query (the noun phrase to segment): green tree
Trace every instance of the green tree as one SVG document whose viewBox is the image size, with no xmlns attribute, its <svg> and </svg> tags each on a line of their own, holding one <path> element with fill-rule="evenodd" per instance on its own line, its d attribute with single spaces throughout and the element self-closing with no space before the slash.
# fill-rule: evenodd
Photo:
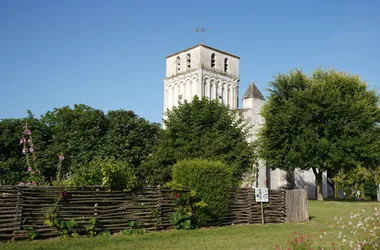
<svg viewBox="0 0 380 250">
<path fill-rule="evenodd" d="M 51 128 L 52 134 L 51 145 L 48 152 L 46 152 L 46 156 L 50 161 L 50 165 L 55 172 L 57 171 L 58 155 L 64 154 L 65 158 L 62 162 L 62 171 L 63 175 L 71 175 L 73 165 L 75 171 L 89 163 L 98 156 L 104 159 L 112 159 L 113 162 L 119 161 L 131 168 L 132 173 L 136 173 L 139 166 L 150 153 L 154 144 L 157 139 L 157 135 L 160 129 L 158 124 L 151 123 L 143 118 L 138 117 L 133 111 L 126 111 L 122 110 L 110 111 L 105 115 L 104 112 L 82 104 L 74 106 L 73 110 L 68 106 L 54 109 L 52 112 L 48 112 L 42 117 L 42 121 Z"/>
<path fill-rule="evenodd" d="M 100 153 L 108 127 L 108 123 L 103 111 L 81 104 L 78 104 L 72 109 L 68 106 L 60 108 L 56 108 L 52 111 L 47 112 L 41 119 L 41 122 L 50 127 L 51 135 L 50 146 L 45 152 L 44 158 L 46 159 L 46 164 L 50 171 L 48 175 L 52 178 L 55 177 L 55 173 L 57 172 L 57 166 L 59 161 L 58 156 L 63 154 L 65 158 L 62 162 L 61 171 L 62 175 L 66 175 L 70 174 L 70 167 L 73 165 L 88 163 L 95 157 L 100 155 Z"/>
<path fill-rule="evenodd" d="M 158 124 L 151 123 L 132 112 L 123 110 L 109 111 L 106 116 L 103 111 L 81 104 L 71 108 L 67 106 L 49 111 L 39 119 L 35 118 L 29 110 L 28 117 L 20 119 L 0 119 L 0 184 L 17 184 L 21 181 L 26 181 L 27 159 L 33 160 L 33 167 L 40 171 L 47 182 L 63 181 L 75 171 L 96 159 L 100 158 L 105 162 L 112 162 L 113 166 L 123 166 L 123 168 L 130 168 L 130 172 L 142 178 L 138 171 L 139 167 L 152 151 L 152 148 L 156 141 L 160 128 Z M 23 146 L 31 144 L 19 143 L 22 137 L 32 138 L 34 151 L 23 153 Z M 25 136 L 25 124 L 32 133 Z M 92 176 L 89 169 L 88 177 Z M 97 185 L 102 184 L 98 180 Z"/>
<path fill-rule="evenodd" d="M 0 122 L 0 183 L 9 185 L 12 184 L 17 184 L 22 178 L 26 170 L 22 153 L 22 147 L 19 142 L 23 132 L 22 127 L 22 119 L 2 119 Z"/>
<path fill-rule="evenodd" d="M 380 122 L 379 97 L 375 91 L 369 90 L 367 85 L 358 76 L 332 70 L 317 69 L 310 77 L 299 70 L 291 71 L 289 75 L 279 74 L 270 85 L 268 102 L 263 107 L 262 114 L 266 121 L 260 136 L 260 155 L 271 168 L 279 168 L 285 170 L 291 170 L 298 168 L 306 170 L 312 169 L 316 178 L 318 199 L 323 199 L 322 180 L 322 172 L 328 170 L 335 173 L 342 169 L 349 170 L 355 168 L 358 164 L 371 168 L 378 166 L 380 149 L 379 130 L 378 122 Z"/>
<path fill-rule="evenodd" d="M 357 167 L 348 171 L 344 170 L 340 170 L 334 177 L 333 179 L 337 186 L 343 190 L 348 189 L 353 191 L 357 190 L 361 191 L 363 198 L 366 194 L 367 198 L 374 198 L 377 193 L 377 186 L 376 184 L 380 183 L 380 167 L 374 168 L 366 168 L 359 165 Z M 365 188 L 372 189 L 366 192 Z"/>
<path fill-rule="evenodd" d="M 207 98 L 199 99 L 197 96 L 189 103 L 185 101 L 166 113 L 167 117 L 164 121 L 165 129 L 161 131 L 160 138 L 152 154 L 144 164 L 145 176 L 150 183 L 164 183 L 170 180 L 171 166 L 180 160 L 191 158 L 199 158 L 215 160 L 219 160 L 227 164 L 232 170 L 234 178 L 238 179 L 252 166 L 253 154 L 253 147 L 247 142 L 248 130 L 247 124 L 238 112 L 229 110 L 227 106 L 222 104 L 219 100 L 208 100 Z"/>
<path fill-rule="evenodd" d="M 152 123 L 143 118 L 139 117 L 132 111 L 118 110 L 114 111 L 109 111 L 106 117 L 108 124 L 108 128 L 101 150 L 101 154 L 106 157 L 112 156 L 117 160 L 126 161 L 141 180 L 143 179 L 140 169 L 140 165 L 152 152 L 153 147 L 157 139 L 160 128 L 159 124 Z"/>
<path fill-rule="evenodd" d="M 27 112 L 28 116 L 26 118 L 18 119 L 0 119 L 0 183 L 10 185 L 18 184 L 21 181 L 27 182 L 26 178 L 27 164 L 27 157 L 32 156 L 31 152 L 27 152 L 23 153 L 23 145 L 20 141 L 24 134 L 26 124 L 31 132 L 32 140 L 34 152 L 33 153 L 33 159 L 29 158 L 29 160 L 33 160 L 34 167 L 43 173 L 46 172 L 46 166 L 44 156 L 44 152 L 49 145 L 50 135 L 49 128 L 40 122 L 40 120 L 35 118 L 29 110 Z"/>
</svg>

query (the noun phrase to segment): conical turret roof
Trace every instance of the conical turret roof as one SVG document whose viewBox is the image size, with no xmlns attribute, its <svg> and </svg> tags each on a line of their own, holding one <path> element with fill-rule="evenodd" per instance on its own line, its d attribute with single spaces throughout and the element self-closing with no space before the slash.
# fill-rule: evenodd
<svg viewBox="0 0 380 250">
<path fill-rule="evenodd" d="M 256 99 L 265 100 L 264 96 L 262 94 L 254 83 L 252 80 L 248 88 L 243 97 L 243 99 L 248 99 L 252 98 Z"/>
</svg>

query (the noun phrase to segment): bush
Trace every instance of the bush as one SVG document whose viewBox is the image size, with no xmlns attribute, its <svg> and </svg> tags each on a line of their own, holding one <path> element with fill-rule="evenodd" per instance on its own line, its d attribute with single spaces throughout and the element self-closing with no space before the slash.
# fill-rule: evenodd
<svg viewBox="0 0 380 250">
<path fill-rule="evenodd" d="M 71 178 L 68 182 L 73 185 L 101 185 L 110 189 L 115 187 L 124 189 L 124 191 L 129 191 L 137 185 L 137 179 L 132 168 L 131 168 L 127 162 L 114 159 L 115 158 L 104 158 L 97 157 L 93 159 L 93 160 L 86 164 L 82 164 L 73 168 L 73 173 Z"/>
<path fill-rule="evenodd" d="M 219 161 L 214 161 L 203 159 L 197 159 L 193 160 L 186 160 L 180 161 L 176 164 L 173 167 L 172 173 L 173 181 L 196 191 L 197 195 L 208 205 L 205 209 L 199 210 L 201 214 L 198 215 L 200 226 L 210 221 L 220 223 L 224 218 L 227 215 L 230 202 L 230 191 L 233 186 L 233 179 L 234 181 L 232 170 L 223 163 Z"/>
</svg>

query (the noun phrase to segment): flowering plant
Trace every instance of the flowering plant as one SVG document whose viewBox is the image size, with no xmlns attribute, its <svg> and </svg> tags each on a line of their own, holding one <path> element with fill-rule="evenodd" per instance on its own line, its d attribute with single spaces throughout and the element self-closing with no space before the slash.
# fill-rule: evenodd
<svg viewBox="0 0 380 250">
<path fill-rule="evenodd" d="M 208 206 L 204 201 L 199 201 L 199 197 L 197 197 L 196 193 L 193 189 L 189 192 L 183 193 L 175 193 L 177 207 L 175 208 L 175 212 L 170 213 L 170 220 L 176 229 L 191 229 L 199 227 L 198 219 L 197 216 L 197 212 L 202 209 Z"/>
<path fill-rule="evenodd" d="M 191 229 L 199 227 L 199 221 L 198 217 L 199 213 L 209 205 L 200 199 L 195 190 L 191 190 L 190 192 L 184 192 L 182 189 L 180 184 L 174 181 L 165 184 L 165 186 L 170 188 L 175 199 L 176 206 L 173 212 L 170 213 L 170 221 L 176 229 Z M 169 204 L 166 201 L 165 204 Z"/>
<path fill-rule="evenodd" d="M 325 249 L 334 249 L 332 250 L 338 249 L 337 245 L 334 241 L 330 244 L 329 244 L 324 241 L 324 236 L 326 235 L 326 231 L 322 230 L 320 234 L 318 235 L 302 234 L 295 232 L 292 233 L 292 239 L 288 240 L 287 243 L 288 247 L 285 249 L 290 250 L 309 250 L 316 249 L 320 250 Z M 280 246 L 276 246 L 276 250 L 280 250 Z"/>
<path fill-rule="evenodd" d="M 337 224 L 341 226 L 342 229 L 349 229 L 349 232 L 347 236 L 341 232 L 339 233 L 338 238 L 342 243 L 349 244 L 350 248 L 355 250 L 368 249 L 380 249 L 380 213 L 377 208 L 372 205 L 372 212 L 369 216 L 365 214 L 365 210 L 362 210 L 362 213 L 351 213 L 350 220 L 346 223 L 340 218 L 335 218 Z M 351 240 L 354 238 L 350 236 L 359 236 L 357 240 Z"/>
<path fill-rule="evenodd" d="M 20 144 L 23 147 L 22 152 L 25 156 L 26 164 L 27 168 L 26 177 L 26 182 L 22 181 L 18 184 L 21 185 L 35 185 L 43 183 L 44 178 L 43 177 L 40 171 L 37 166 L 36 161 L 36 156 L 35 147 L 33 143 L 32 136 L 32 132 L 30 128 L 29 128 L 27 124 L 23 125 L 24 131 L 23 135 L 20 139 Z"/>
</svg>

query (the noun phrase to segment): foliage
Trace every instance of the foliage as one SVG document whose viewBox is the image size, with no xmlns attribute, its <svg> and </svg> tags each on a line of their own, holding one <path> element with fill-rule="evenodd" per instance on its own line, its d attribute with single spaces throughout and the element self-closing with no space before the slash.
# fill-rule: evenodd
<svg viewBox="0 0 380 250">
<path fill-rule="evenodd" d="M 66 157 L 61 167 L 62 176 L 65 176 L 70 173 L 70 166 L 73 165 L 85 163 L 91 161 L 93 157 L 98 156 L 98 152 L 104 141 L 104 137 L 107 130 L 107 121 L 103 111 L 95 109 L 85 105 L 79 104 L 81 105 L 74 105 L 73 109 L 67 106 L 60 108 L 56 108 L 52 111 L 48 111 L 41 119 L 42 122 L 48 125 L 51 129 L 52 135 L 51 143 L 49 150 L 46 154 L 49 161 L 48 165 L 51 167 L 51 171 L 55 173 L 56 171 L 57 156 L 62 154 Z"/>
<path fill-rule="evenodd" d="M 57 197 L 55 203 L 49 208 L 45 214 L 45 225 L 55 227 L 64 238 L 73 237 L 79 237 L 79 234 L 75 231 L 78 227 L 78 225 L 76 221 L 72 219 L 67 221 L 68 220 L 64 220 L 57 217 L 57 211 L 59 208 L 59 204 L 67 199 L 68 195 L 69 194 L 65 191 L 61 191 L 59 197 Z"/>
<path fill-rule="evenodd" d="M 29 175 L 25 177 L 28 162 L 34 165 L 33 169 L 39 170 L 42 176 L 47 183 L 64 184 L 68 183 L 72 172 L 71 167 L 87 164 L 96 157 L 113 158 L 127 163 L 140 180 L 143 179 L 138 168 L 151 152 L 160 129 L 158 124 L 151 123 L 130 111 L 119 110 L 115 111 L 110 111 L 105 115 L 103 111 L 92 108 L 83 104 L 79 104 L 71 108 L 67 106 L 49 111 L 39 119 L 35 118 L 29 110 L 28 117 L 21 119 L 0 119 L 0 184 L 17 184 L 21 181 L 28 182 Z M 26 123 L 32 134 L 24 134 Z M 33 143 L 33 152 L 29 151 L 30 147 L 29 138 Z M 20 139 L 27 139 L 20 144 Z"/>
<path fill-rule="evenodd" d="M 28 226 L 24 226 L 23 228 L 28 231 L 28 235 L 29 239 L 33 240 L 33 239 L 37 238 L 40 234 L 35 228 Z"/>
<path fill-rule="evenodd" d="M 34 117 L 32 113 L 28 110 L 28 117 L 21 119 L 0 119 L 0 184 L 7 185 L 14 185 L 18 184 L 22 181 L 25 183 L 36 181 L 41 182 L 40 176 L 35 170 L 33 173 L 34 177 L 31 176 L 31 171 L 27 172 L 27 167 L 32 167 L 32 169 L 41 171 L 42 176 L 44 176 L 46 171 L 44 153 L 49 144 L 50 136 L 49 128 Z M 32 152 L 29 151 L 30 143 L 33 142 Z M 31 134 L 25 134 L 26 130 L 30 130 Z M 31 135 L 33 135 L 33 139 L 32 141 L 28 141 Z M 24 127 L 27 123 L 28 129 Z M 38 176 L 39 178 L 33 178 Z M 27 147 L 28 151 L 26 152 Z"/>
<path fill-rule="evenodd" d="M 98 235 L 106 238 L 109 238 L 113 235 L 112 234 L 109 229 L 105 229 L 105 231 L 104 229 L 102 233 L 101 231 L 101 234 Z"/>
<path fill-rule="evenodd" d="M 65 107 L 46 113 L 42 120 L 48 124 L 53 125 L 54 138 L 53 147 L 56 149 L 54 154 L 57 155 L 63 153 L 66 157 L 65 162 L 62 166 L 65 173 L 70 173 L 70 166 L 77 166 L 85 164 L 91 161 L 96 157 L 110 158 L 127 163 L 133 170 L 133 172 L 137 172 L 138 167 L 151 151 L 151 149 L 156 139 L 159 128 L 157 124 L 153 124 L 144 119 L 139 117 L 131 111 L 118 110 L 116 111 L 109 111 L 106 116 L 101 110 L 97 110 L 85 105 L 74 105 L 74 109 Z"/>
<path fill-rule="evenodd" d="M 193 189 L 189 192 L 179 193 L 180 190 L 176 189 L 178 190 L 173 190 L 176 198 L 176 206 L 175 211 L 170 213 L 170 221 L 176 229 L 183 229 L 187 230 L 196 228 L 200 227 L 202 222 L 199 217 L 208 205 L 203 201 L 201 201 L 199 197 Z"/>
<path fill-rule="evenodd" d="M 122 233 L 124 235 L 130 235 L 134 234 L 141 235 L 146 233 L 146 228 L 145 230 L 144 225 L 143 223 L 139 223 L 135 221 L 129 221 L 128 224 L 130 227 L 130 228 L 123 230 Z"/>
<path fill-rule="evenodd" d="M 134 171 L 140 182 L 144 179 L 143 172 L 140 168 L 141 163 L 144 162 L 151 153 L 157 139 L 160 128 L 158 124 L 152 123 L 143 118 L 138 117 L 133 111 L 116 110 L 118 111 L 109 111 L 106 116 L 108 123 L 108 129 L 106 134 L 104 143 L 101 151 L 103 156 L 111 156 L 118 160 L 125 161 Z"/>
<path fill-rule="evenodd" d="M 129 166 L 128 162 L 120 160 L 116 160 L 115 158 L 105 158 L 95 157 L 94 159 L 87 163 L 82 164 L 73 166 L 72 171 L 73 173 L 70 182 L 73 185 L 101 185 L 110 189 L 113 188 L 122 188 L 126 191 L 129 191 L 137 185 L 137 178 L 134 173 L 134 169 Z"/>
<path fill-rule="evenodd" d="M 346 171 L 340 170 L 333 179 L 336 184 L 340 188 L 349 192 L 360 191 L 363 197 L 368 199 L 375 198 L 377 189 L 376 183 L 380 183 L 380 167 L 373 169 L 369 168 L 365 168 L 359 165 L 357 167 L 351 170 Z"/>
<path fill-rule="evenodd" d="M 93 237 L 97 235 L 97 230 L 99 222 L 97 219 L 97 218 L 94 217 L 92 218 L 88 221 L 88 225 L 85 227 L 87 232 L 87 234 L 89 237 Z"/>
<path fill-rule="evenodd" d="M 220 161 L 214 161 L 203 159 L 196 159 L 194 160 L 186 160 L 180 161 L 176 164 L 173 167 L 172 177 L 174 182 L 179 183 L 193 190 L 195 190 L 200 199 L 208 205 L 206 209 L 201 209 L 197 215 L 200 224 L 202 225 L 209 221 L 217 222 L 217 223 L 221 222 L 228 212 L 228 208 L 230 203 L 230 194 L 231 188 L 235 185 L 232 170 Z"/>
<path fill-rule="evenodd" d="M 153 208 L 155 209 L 152 209 L 150 214 L 151 214 L 152 217 L 151 222 L 153 225 L 153 229 L 156 230 L 157 230 L 160 224 L 161 219 L 160 221 L 159 217 L 160 219 L 160 213 L 158 208 Z"/>
<path fill-rule="evenodd" d="M 323 171 L 329 170 L 336 173 L 340 170 L 351 170 L 360 164 L 369 168 L 373 168 L 379 165 L 380 148 L 380 129 L 377 125 L 380 121 L 379 97 L 375 91 L 368 90 L 367 84 L 360 80 L 358 76 L 330 70 L 317 69 L 310 77 L 299 70 L 291 71 L 289 75 L 280 74 L 271 82 L 270 95 L 267 102 L 263 107 L 262 114 L 266 121 L 261 132 L 259 154 L 267 163 L 270 167 L 291 170 L 295 168 L 312 169 L 318 181 L 319 199 L 322 193 L 321 183 Z"/>
<path fill-rule="evenodd" d="M 54 218 L 53 220 L 49 221 L 45 221 L 45 223 L 46 225 L 56 227 L 60 234 L 62 236 L 65 238 L 71 237 L 75 237 L 75 238 L 79 237 L 79 235 L 76 231 L 76 230 L 78 227 L 78 225 L 76 221 L 72 219 L 67 221 L 68 220 L 57 219 L 59 218 Z"/>
<path fill-rule="evenodd" d="M 165 128 L 161 133 L 156 146 L 151 156 L 143 165 L 148 181 L 153 184 L 158 183 L 162 184 L 170 180 L 171 166 L 178 161 L 188 158 L 204 158 L 223 161 L 232 169 L 234 177 L 238 179 L 252 166 L 253 158 L 253 147 L 247 142 L 248 132 L 248 126 L 238 111 L 230 111 L 228 107 L 217 100 L 210 100 L 206 98 L 199 99 L 196 95 L 191 102 L 179 103 L 179 107 L 174 107 L 166 112 L 167 117 L 164 121 Z"/>
</svg>

